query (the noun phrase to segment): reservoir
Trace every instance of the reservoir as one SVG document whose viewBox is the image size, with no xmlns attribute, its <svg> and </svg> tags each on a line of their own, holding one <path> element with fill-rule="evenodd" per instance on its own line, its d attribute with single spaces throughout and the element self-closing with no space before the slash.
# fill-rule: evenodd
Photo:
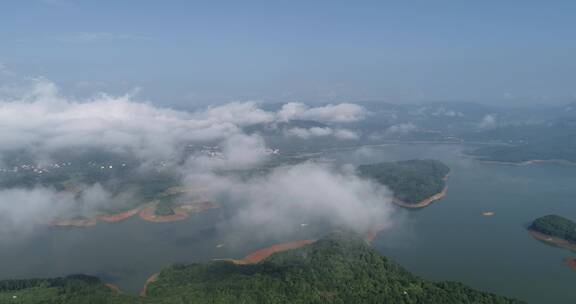
<svg viewBox="0 0 576 304">
<path fill-rule="evenodd" d="M 314 159 L 342 164 L 361 164 L 419 158 L 429 158 L 441 160 L 451 168 L 447 197 L 423 209 L 415 210 L 398 209 L 395 215 L 398 224 L 380 234 L 373 242 L 374 248 L 425 279 L 459 281 L 478 289 L 521 299 L 531 303 L 576 303 L 576 273 L 563 263 L 564 258 L 576 255 L 566 250 L 549 246 L 533 239 L 524 228 L 534 219 L 547 214 L 558 214 L 576 221 L 576 166 L 542 163 L 524 166 L 481 163 L 462 153 L 470 147 L 459 144 L 392 144 L 327 150 L 312 154 Z M 275 243 L 320 237 L 332 229 L 328 224 L 303 218 L 301 224 L 282 235 L 272 237 L 258 233 L 266 227 L 238 227 L 232 220 L 235 208 L 221 208 L 195 214 L 183 221 L 167 223 L 150 223 L 135 217 L 116 223 L 103 223 L 87 228 L 45 228 L 31 236 L 8 243 L 0 243 L 0 279 L 60 276 L 75 273 L 84 273 L 98 276 L 106 282 L 117 284 L 124 292 L 137 293 L 148 277 L 173 263 L 192 263 L 224 258 L 241 258 L 250 252 Z"/>
</svg>

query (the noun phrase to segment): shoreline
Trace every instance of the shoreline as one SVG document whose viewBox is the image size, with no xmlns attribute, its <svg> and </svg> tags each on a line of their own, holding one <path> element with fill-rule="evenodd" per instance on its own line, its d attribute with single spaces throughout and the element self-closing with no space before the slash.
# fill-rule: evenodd
<svg viewBox="0 0 576 304">
<path fill-rule="evenodd" d="M 193 213 L 199 213 L 207 210 L 220 208 L 220 205 L 212 202 L 206 201 L 204 202 L 196 203 L 192 203 L 180 205 L 173 208 L 174 214 L 165 216 L 160 216 L 155 214 L 156 208 L 157 207 L 155 204 L 142 208 L 138 213 L 141 219 L 150 222 L 158 223 L 169 222 L 173 222 L 182 220 L 186 219 Z"/>
<path fill-rule="evenodd" d="M 445 183 L 445 185 L 442 191 L 435 194 L 417 203 L 411 204 L 413 203 L 408 203 L 399 199 L 395 197 L 394 198 L 392 202 L 397 205 L 405 208 L 412 209 L 418 209 L 423 208 L 428 206 L 434 202 L 442 199 L 447 195 L 448 187 L 446 184 L 450 176 L 450 171 L 447 175 L 442 178 Z"/>
<path fill-rule="evenodd" d="M 514 166 L 527 166 L 535 164 L 552 164 L 569 165 L 576 166 L 576 162 L 566 160 L 558 159 L 540 160 L 534 159 L 536 160 L 518 161 L 520 162 L 504 161 L 490 160 L 477 158 L 478 161 L 482 163 L 491 164 L 501 165 Z"/>
<path fill-rule="evenodd" d="M 569 268 L 575 271 L 576 271 L 576 258 L 572 257 L 568 257 L 564 259 L 564 261 Z"/>
<path fill-rule="evenodd" d="M 79 227 L 77 228 L 90 227 L 94 226 L 98 223 L 97 219 L 92 219 L 89 218 L 85 219 L 73 219 L 55 220 L 48 223 L 49 227 Z"/>
<path fill-rule="evenodd" d="M 152 283 L 156 282 L 158 280 L 160 273 L 155 273 L 148 278 L 145 283 L 142 290 L 139 293 L 140 297 L 146 297 L 149 285 Z"/>
<path fill-rule="evenodd" d="M 262 261 L 269 257 L 273 254 L 277 252 L 281 252 L 289 250 L 294 249 L 300 248 L 313 243 L 317 240 L 308 239 L 303 240 L 299 240 L 290 242 L 275 244 L 268 247 L 262 248 L 255 251 L 251 252 L 242 259 L 224 259 L 230 261 L 235 264 L 240 265 L 254 264 Z"/>
<path fill-rule="evenodd" d="M 119 213 L 110 214 L 97 216 L 97 217 L 81 219 L 69 219 L 55 220 L 47 223 L 48 226 L 53 227 L 67 227 L 86 228 L 94 226 L 100 222 L 111 223 L 123 221 L 138 215 L 142 219 L 146 221 L 155 223 L 179 221 L 188 218 L 191 213 L 198 213 L 207 210 L 220 208 L 220 204 L 209 202 L 201 202 L 199 203 L 194 203 L 181 205 L 174 208 L 173 209 L 176 214 L 167 216 L 159 216 L 155 214 L 156 206 L 154 205 L 145 205 Z"/>
<path fill-rule="evenodd" d="M 140 212 L 141 207 L 136 208 L 119 213 L 103 215 L 97 216 L 92 218 L 80 219 L 69 219 L 55 220 L 48 223 L 49 227 L 74 227 L 83 228 L 95 226 L 100 221 L 108 223 L 119 222 L 127 219 L 132 217 Z"/>
<path fill-rule="evenodd" d="M 136 208 L 119 213 L 99 216 L 96 218 L 100 221 L 103 221 L 109 223 L 122 221 L 127 219 L 135 215 L 140 211 L 140 207 L 139 207 L 137 208 Z"/>
<path fill-rule="evenodd" d="M 110 289 L 111 291 L 114 295 L 118 295 L 122 293 L 121 292 L 120 288 L 116 285 L 109 283 L 104 283 L 104 286 Z"/>
<path fill-rule="evenodd" d="M 567 249 L 571 251 L 576 252 L 576 244 L 570 242 L 566 240 L 556 237 L 551 236 L 531 229 L 528 229 L 529 234 L 534 238 L 538 240 L 546 243 L 553 246 L 562 248 Z"/>
<path fill-rule="evenodd" d="M 161 216 L 155 214 L 157 206 L 153 205 L 144 208 L 138 213 L 139 217 L 144 220 L 150 222 L 158 223 L 179 221 L 188 218 L 188 213 L 184 212 L 177 207 L 173 208 L 174 214 L 170 215 Z"/>
<path fill-rule="evenodd" d="M 383 224 L 381 224 L 372 229 L 369 230 L 365 233 L 364 238 L 368 244 L 371 244 L 377 237 L 379 233 L 380 232 L 385 229 L 385 225 Z"/>
<path fill-rule="evenodd" d="M 434 202 L 442 199 L 447 195 L 448 187 L 449 186 L 445 186 L 443 190 L 440 192 L 435 194 L 430 197 L 419 202 L 414 204 L 405 202 L 396 198 L 393 199 L 393 203 L 399 206 L 411 209 L 418 209 L 423 208 L 428 206 Z"/>
</svg>

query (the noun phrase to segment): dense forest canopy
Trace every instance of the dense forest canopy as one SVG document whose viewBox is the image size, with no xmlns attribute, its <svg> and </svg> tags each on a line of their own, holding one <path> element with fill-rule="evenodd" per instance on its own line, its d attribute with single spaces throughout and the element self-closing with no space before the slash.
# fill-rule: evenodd
<svg viewBox="0 0 576 304">
<path fill-rule="evenodd" d="M 59 279 L 35 280 L 13 280 L 0 282 L 0 303 L 40 304 L 125 303 L 152 303 L 156 304 L 197 303 L 319 303 L 442 303 L 446 304 L 519 303 L 523 302 L 472 289 L 462 284 L 453 282 L 430 282 L 413 275 L 372 248 L 358 235 L 346 232 L 336 232 L 310 245 L 297 249 L 276 253 L 258 264 L 238 265 L 228 261 L 215 261 L 203 264 L 175 265 L 161 271 L 158 281 L 149 284 L 146 298 L 116 294 L 96 278 L 85 276 L 75 276 Z"/>
<path fill-rule="evenodd" d="M 409 204 L 416 204 L 442 191 L 445 187 L 445 178 L 448 174 L 450 170 L 446 165 L 439 161 L 435 160 L 405 160 L 407 161 L 387 162 L 358 166 L 358 171 L 360 175 L 374 180 L 389 187 L 397 199 Z"/>
<path fill-rule="evenodd" d="M 135 303 L 132 297 L 123 295 L 119 295 L 109 288 L 104 285 L 98 278 L 84 275 L 72 275 L 62 278 L 44 279 L 8 280 L 0 281 L 0 303 L 31 304 L 104 304 L 110 303 L 113 304 Z"/>
<path fill-rule="evenodd" d="M 548 215 L 535 219 L 528 229 L 548 235 L 560 238 L 576 244 L 576 223 L 570 220 L 560 216 L 556 215 Z"/>
<path fill-rule="evenodd" d="M 518 301 L 474 290 L 459 283 L 447 282 L 437 283 L 427 281 L 413 275 L 374 250 L 359 235 L 343 232 L 336 232 L 310 245 L 298 249 L 277 253 L 260 263 L 249 265 L 238 265 L 225 261 L 217 261 L 205 264 L 176 265 L 166 269 L 160 273 L 159 280 L 149 286 L 147 299 L 153 303 L 324 303 L 514 303 L 522 303 Z"/>
</svg>

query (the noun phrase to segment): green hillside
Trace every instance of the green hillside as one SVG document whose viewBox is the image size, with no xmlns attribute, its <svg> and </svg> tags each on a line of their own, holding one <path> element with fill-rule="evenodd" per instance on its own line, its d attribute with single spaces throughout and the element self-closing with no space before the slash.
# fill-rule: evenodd
<svg viewBox="0 0 576 304">
<path fill-rule="evenodd" d="M 415 204 L 432 196 L 442 191 L 445 186 L 445 178 L 450 170 L 446 165 L 439 161 L 433 160 L 406 160 L 408 161 L 388 162 L 358 166 L 358 171 L 360 175 L 374 180 L 390 188 L 396 198 L 408 204 Z"/>
</svg>

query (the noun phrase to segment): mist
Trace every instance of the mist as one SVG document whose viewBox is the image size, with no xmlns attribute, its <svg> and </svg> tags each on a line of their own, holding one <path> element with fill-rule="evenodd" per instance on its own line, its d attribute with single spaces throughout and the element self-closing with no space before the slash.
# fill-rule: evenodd
<svg viewBox="0 0 576 304">
<path fill-rule="evenodd" d="M 284 104 L 276 111 L 262 110 L 257 102 L 235 102 L 189 112 L 156 106 L 152 103 L 139 100 L 135 93 L 116 96 L 100 93 L 86 99 L 76 99 L 63 95 L 55 84 L 45 79 L 35 79 L 22 88 L 0 97 L 0 137 L 4 143 L 0 148 L 0 164 L 4 163 L 3 174 L 17 174 L 27 169 L 39 173 L 57 168 L 63 155 L 99 150 L 126 158 L 136 174 L 161 170 L 173 173 L 185 186 L 202 190 L 202 194 L 215 201 L 224 201 L 241 207 L 233 221 L 248 226 L 272 226 L 270 233 L 294 229 L 303 215 L 328 221 L 334 225 L 365 232 L 377 225 L 383 227 L 389 223 L 393 210 L 390 206 L 391 194 L 386 188 L 358 178 L 353 169 L 309 162 L 278 167 L 258 174 L 241 177 L 235 173 L 256 170 L 271 160 L 274 150 L 259 133 L 245 134 L 243 127 L 251 125 L 285 123 L 295 119 L 312 119 L 319 122 L 336 124 L 325 128 L 311 127 L 300 127 L 289 129 L 280 135 L 288 139 L 295 136 L 304 140 L 311 140 L 316 137 L 330 137 L 340 140 L 355 140 L 361 135 L 340 126 L 363 120 L 368 113 L 362 106 L 348 103 L 312 107 L 296 102 Z M 5 219 L 1 223 L 3 233 L 0 239 L 14 237 L 16 231 L 30 233 L 56 219 L 97 214 L 103 210 L 122 205 L 122 201 L 133 198 L 131 190 L 113 191 L 98 183 L 78 184 L 73 191 L 38 185 L 0 189 L 0 208 Z M 6 155 L 23 154 L 29 155 L 25 167 L 6 166 Z M 113 166 L 105 164 L 101 169 L 105 170 Z"/>
</svg>

